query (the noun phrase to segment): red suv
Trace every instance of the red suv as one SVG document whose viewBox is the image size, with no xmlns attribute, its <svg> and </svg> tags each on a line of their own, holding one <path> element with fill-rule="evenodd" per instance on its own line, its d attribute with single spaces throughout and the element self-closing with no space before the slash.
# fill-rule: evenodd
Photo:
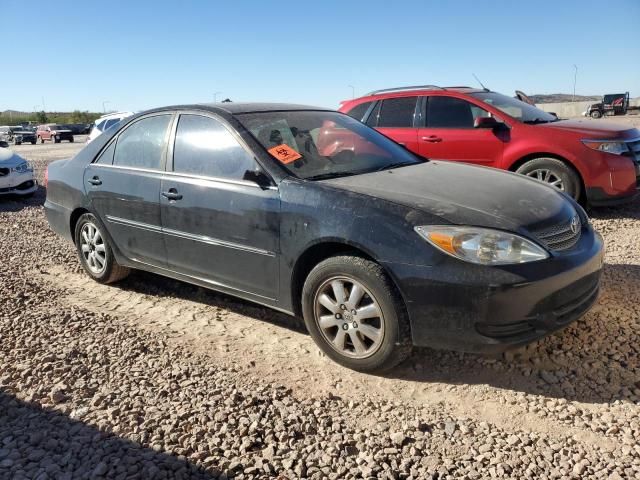
<svg viewBox="0 0 640 480">
<path fill-rule="evenodd" d="M 573 197 L 594 206 L 621 203 L 635 198 L 640 187 L 640 130 L 593 120 L 563 120 L 519 100 L 485 89 L 475 89 L 467 87 L 439 87 L 430 85 L 379 90 L 360 98 L 343 102 L 339 110 L 373 127 L 417 154 L 434 159 L 455 160 L 517 172 L 554 185 Z"/>
</svg>

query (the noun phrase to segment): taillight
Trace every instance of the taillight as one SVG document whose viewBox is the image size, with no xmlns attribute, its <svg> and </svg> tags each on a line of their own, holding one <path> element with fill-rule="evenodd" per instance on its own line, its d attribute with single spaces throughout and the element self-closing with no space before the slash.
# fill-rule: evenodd
<svg viewBox="0 0 640 480">
<path fill-rule="evenodd" d="M 45 169 L 44 179 L 43 184 L 46 189 L 48 182 L 48 164 L 47 167 Z"/>
</svg>

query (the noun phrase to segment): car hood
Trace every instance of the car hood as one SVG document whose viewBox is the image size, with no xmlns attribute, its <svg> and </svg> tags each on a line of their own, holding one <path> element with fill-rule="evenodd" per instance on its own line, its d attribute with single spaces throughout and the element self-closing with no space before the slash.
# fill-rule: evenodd
<svg viewBox="0 0 640 480">
<path fill-rule="evenodd" d="M 570 201 L 558 191 L 535 180 L 512 173 L 485 167 L 479 167 L 445 161 L 431 161 L 426 163 L 378 172 L 322 181 L 337 188 L 372 196 L 419 210 L 438 217 L 451 224 L 470 225 L 514 231 L 535 230 L 572 217 L 576 213 Z"/>
<path fill-rule="evenodd" d="M 11 150 L 2 148 L 0 151 L 0 168 L 13 168 L 26 161 L 26 160 Z"/>
<path fill-rule="evenodd" d="M 640 131 L 636 128 L 621 124 L 611 123 L 607 121 L 589 120 L 565 120 L 544 124 L 534 125 L 538 127 L 545 129 L 570 131 L 581 135 L 585 138 L 612 139 L 627 139 L 640 137 Z"/>
</svg>

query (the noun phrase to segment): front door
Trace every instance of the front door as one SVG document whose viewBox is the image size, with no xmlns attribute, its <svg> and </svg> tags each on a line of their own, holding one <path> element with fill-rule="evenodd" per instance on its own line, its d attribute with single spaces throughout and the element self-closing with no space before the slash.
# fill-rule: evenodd
<svg viewBox="0 0 640 480">
<path fill-rule="evenodd" d="M 477 117 L 490 116 L 489 112 L 465 100 L 453 97 L 443 96 L 432 96 L 424 99 L 423 117 L 426 117 L 425 126 L 418 130 L 419 154 L 425 157 L 434 159 L 456 160 L 481 165 L 498 167 L 502 158 L 505 142 L 508 141 L 509 129 L 499 129 L 474 128 L 474 122 Z"/>
<path fill-rule="evenodd" d="M 132 260 L 157 266 L 166 266 L 166 251 L 162 232 L 159 200 L 161 181 L 165 162 L 167 141 L 172 117 L 171 113 L 145 117 L 133 123 L 120 133 L 101 154 L 96 161 L 86 168 L 84 176 L 85 189 L 90 199 L 93 211 L 99 216 L 120 252 L 126 257 Z"/>
<path fill-rule="evenodd" d="M 253 155 L 232 131 L 217 117 L 193 113 L 182 113 L 178 119 L 172 151 L 172 164 L 161 184 L 161 216 L 167 251 L 169 268 L 177 272 L 208 283 L 217 289 L 254 295 L 260 300 L 275 300 L 279 286 L 278 267 L 280 198 L 276 187 L 262 188 L 255 183 L 243 180 L 246 171 L 258 168 Z"/>
</svg>

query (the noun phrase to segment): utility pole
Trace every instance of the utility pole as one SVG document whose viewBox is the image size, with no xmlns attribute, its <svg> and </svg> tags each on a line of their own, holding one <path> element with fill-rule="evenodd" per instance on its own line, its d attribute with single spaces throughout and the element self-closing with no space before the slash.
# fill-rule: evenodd
<svg viewBox="0 0 640 480">
<path fill-rule="evenodd" d="M 103 109 L 103 113 L 106 113 L 106 104 L 107 104 L 111 102 L 107 100 L 102 102 Z"/>
<path fill-rule="evenodd" d="M 217 95 L 223 92 L 217 91 L 213 93 L 214 103 L 217 103 Z"/>
<path fill-rule="evenodd" d="M 352 85 L 348 85 L 352 90 L 352 99 L 356 98 L 355 97 L 355 87 Z"/>
<path fill-rule="evenodd" d="M 42 105 L 43 111 L 47 112 L 46 111 L 46 107 L 45 103 L 44 96 L 41 97 L 42 103 Z"/>
<path fill-rule="evenodd" d="M 578 69 L 577 65 L 573 64 L 575 70 L 574 73 L 573 95 L 572 100 L 573 103 L 575 101 L 576 89 L 577 75 Z"/>
</svg>

